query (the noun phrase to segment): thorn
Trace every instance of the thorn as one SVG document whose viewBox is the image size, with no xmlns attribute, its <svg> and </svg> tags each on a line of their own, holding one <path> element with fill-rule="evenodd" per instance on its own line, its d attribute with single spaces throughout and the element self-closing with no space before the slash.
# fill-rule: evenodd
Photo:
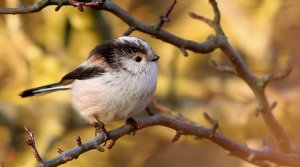
<svg viewBox="0 0 300 167">
<path fill-rule="evenodd" d="M 123 33 L 123 36 L 128 36 L 137 29 L 134 27 L 129 27 L 127 31 Z"/>
<path fill-rule="evenodd" d="M 212 125 L 211 132 L 210 136 L 208 137 L 212 138 L 215 137 L 216 132 L 219 127 L 219 125 L 218 121 L 213 119 L 213 118 L 210 117 L 208 113 L 204 112 L 204 118 Z"/>
<path fill-rule="evenodd" d="M 58 148 L 57 147 L 57 151 L 60 155 L 61 154 L 64 152 L 62 149 Z"/>
<path fill-rule="evenodd" d="M 165 14 L 161 15 L 159 23 L 155 26 L 155 29 L 159 31 L 161 29 L 165 22 L 170 22 L 170 18 L 169 17 L 175 6 L 177 2 L 177 0 L 173 0 L 172 4 L 169 6 Z"/>
<path fill-rule="evenodd" d="M 116 141 L 117 140 L 110 140 L 112 141 L 108 144 L 107 148 L 110 149 L 115 145 Z"/>
<path fill-rule="evenodd" d="M 214 22 L 211 20 L 205 17 L 198 15 L 193 12 L 189 12 L 189 16 L 193 18 L 194 19 L 200 20 L 201 21 L 209 25 L 209 26 L 214 28 Z"/>
<path fill-rule="evenodd" d="M 77 145 L 77 146 L 81 146 L 82 144 L 81 137 L 79 136 L 78 135 L 76 139 Z"/>
<path fill-rule="evenodd" d="M 61 0 L 59 3 L 55 8 L 55 12 L 59 11 L 63 5 L 63 2 Z"/>
<path fill-rule="evenodd" d="M 180 50 L 182 54 L 186 57 L 188 57 L 188 53 L 186 49 L 184 47 L 180 47 Z"/>
<path fill-rule="evenodd" d="M 31 139 L 26 140 L 27 145 L 29 145 L 31 147 L 35 157 L 38 163 L 42 163 L 43 161 L 40 155 L 39 154 L 37 149 L 35 145 L 35 140 L 34 135 L 29 129 L 24 126 L 25 131 L 27 132 L 30 138 Z"/>
<path fill-rule="evenodd" d="M 178 130 L 177 132 L 176 130 L 176 133 L 171 142 L 174 143 L 178 141 L 183 134 L 184 134 L 182 130 Z"/>
</svg>

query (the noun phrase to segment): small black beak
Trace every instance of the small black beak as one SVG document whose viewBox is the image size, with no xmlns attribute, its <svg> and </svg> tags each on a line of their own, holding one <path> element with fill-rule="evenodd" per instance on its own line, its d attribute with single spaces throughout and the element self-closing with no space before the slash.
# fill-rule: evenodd
<svg viewBox="0 0 300 167">
<path fill-rule="evenodd" d="M 158 55 L 154 55 L 154 56 L 151 60 L 151 61 L 155 61 L 159 60 L 160 57 Z"/>
</svg>

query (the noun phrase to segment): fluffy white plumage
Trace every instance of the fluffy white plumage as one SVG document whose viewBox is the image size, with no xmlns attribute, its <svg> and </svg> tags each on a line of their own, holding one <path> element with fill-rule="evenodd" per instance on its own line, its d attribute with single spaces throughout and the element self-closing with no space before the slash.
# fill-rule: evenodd
<svg viewBox="0 0 300 167">
<path fill-rule="evenodd" d="M 120 37 L 115 39 L 107 41 L 102 44 L 97 46 L 92 50 L 87 59 L 81 65 L 71 72 L 67 74 L 57 83 L 52 84 L 31 89 L 21 92 L 20 96 L 25 97 L 41 95 L 59 90 L 65 90 L 71 88 L 71 99 L 73 107 L 88 121 L 91 123 L 96 122 L 99 120 L 104 123 L 127 119 L 136 115 L 140 112 L 143 112 L 151 100 L 155 91 L 157 79 L 157 61 L 159 58 L 153 51 L 148 43 L 138 38 L 132 37 Z"/>
<path fill-rule="evenodd" d="M 152 99 L 156 86 L 157 67 L 157 63 L 146 63 L 142 70 L 138 68 L 132 70 L 140 70 L 140 73 L 137 75 L 129 73 L 124 71 L 109 73 L 105 75 L 85 80 L 75 80 L 72 87 L 71 92 L 71 99 L 73 107 L 78 110 L 83 117 L 91 122 L 95 122 L 94 114 L 104 123 L 127 119 L 128 118 L 134 116 L 140 112 L 143 112 L 146 107 Z M 129 67 L 132 63 L 128 63 Z M 133 67 L 134 69 L 134 64 L 132 64 Z"/>
</svg>

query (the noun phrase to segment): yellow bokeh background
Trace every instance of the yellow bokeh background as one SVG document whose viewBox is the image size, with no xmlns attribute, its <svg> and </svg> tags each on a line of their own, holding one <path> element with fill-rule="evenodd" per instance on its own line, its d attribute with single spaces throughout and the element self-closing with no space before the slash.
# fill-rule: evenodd
<svg viewBox="0 0 300 167">
<path fill-rule="evenodd" d="M 25 99 L 21 99 L 18 95 L 22 90 L 55 82 L 85 60 L 90 50 L 95 46 L 106 40 L 120 36 L 128 29 L 127 25 L 110 13 L 102 11 L 94 11 L 86 8 L 83 13 L 70 6 L 64 6 L 58 12 L 54 12 L 55 6 L 50 6 L 40 12 L 21 15 L 0 15 L 0 166 L 34 166 L 36 162 L 31 150 L 26 144 L 27 133 L 22 129 L 24 125 L 35 133 L 37 147 L 44 159 L 49 159 L 58 155 L 57 148 L 67 150 L 75 146 L 77 136 L 81 136 L 83 142 L 95 136 L 93 126 L 87 124 L 71 107 L 68 92 L 58 92 L 44 96 Z M 232 75 L 218 72 L 211 68 L 210 63 L 212 59 L 221 64 L 231 65 L 225 54 L 218 50 L 208 54 L 201 54 L 190 52 L 188 57 L 184 57 L 177 48 L 140 32 L 134 32 L 131 36 L 137 36 L 149 42 L 156 53 L 160 55 L 159 66 L 158 84 L 155 98 L 161 103 L 182 114 L 193 121 L 205 126 L 210 126 L 203 117 L 203 112 L 207 112 L 220 123 L 220 132 L 238 142 L 247 144 L 253 148 L 260 148 L 266 145 L 274 148 L 274 140 L 260 116 L 256 118 L 255 113 L 257 105 L 253 94 L 247 85 L 240 79 Z M 269 72 L 278 72 L 292 66 L 293 71 L 289 78 L 271 84 L 267 89 L 268 100 L 279 102 L 273 113 L 288 134 L 296 149 L 300 150 L 300 135 L 299 131 L 300 111 L 299 101 L 300 91 L 299 87 L 300 79 L 299 57 L 300 51 L 299 43 L 300 35 L 300 0 L 258 0 L 254 1 L 232 0 L 218 1 L 222 17 L 222 25 L 227 36 L 232 45 L 238 50 L 249 68 L 255 75 L 260 76 Z M 162 127 L 152 127 L 137 132 L 136 136 L 126 136 L 120 139 L 113 148 L 102 153 L 93 150 L 83 154 L 77 159 L 67 163 L 63 166 L 149 167 L 154 166 L 166 166 L 213 167 L 217 166 L 248 167 L 254 166 L 229 155 L 221 148 L 206 140 L 195 139 L 189 136 L 184 136 L 175 144 L 170 143 L 175 131 Z M 189 17 L 187 13 L 191 11 L 210 18 L 214 16 L 207 0 L 187 0 L 178 2 L 171 16 L 171 22 L 165 24 L 163 29 L 184 38 L 200 42 L 204 41 L 215 32 L 207 25 Z M 158 22 L 160 16 L 172 1 L 159 1 L 135 0 L 129 1 L 115 0 L 114 2 L 122 7 L 140 21 L 152 25 Z M 30 4 L 37 1 L 27 0 L 5 0 L 0 2 L 1 7 L 14 7 L 24 4 Z M 107 126 L 108 129 L 116 128 L 125 122 L 119 122 Z"/>
</svg>

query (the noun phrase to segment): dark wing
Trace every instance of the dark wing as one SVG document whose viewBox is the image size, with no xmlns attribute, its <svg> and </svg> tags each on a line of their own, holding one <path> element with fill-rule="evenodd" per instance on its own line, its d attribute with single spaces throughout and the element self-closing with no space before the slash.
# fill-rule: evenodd
<svg viewBox="0 0 300 167">
<path fill-rule="evenodd" d="M 75 79 L 80 80 L 89 79 L 98 76 L 102 75 L 106 72 L 103 67 L 99 66 L 87 67 L 84 67 L 80 66 L 71 72 L 67 74 L 62 78 L 60 82 L 64 84 L 65 85 L 72 83 Z"/>
</svg>

